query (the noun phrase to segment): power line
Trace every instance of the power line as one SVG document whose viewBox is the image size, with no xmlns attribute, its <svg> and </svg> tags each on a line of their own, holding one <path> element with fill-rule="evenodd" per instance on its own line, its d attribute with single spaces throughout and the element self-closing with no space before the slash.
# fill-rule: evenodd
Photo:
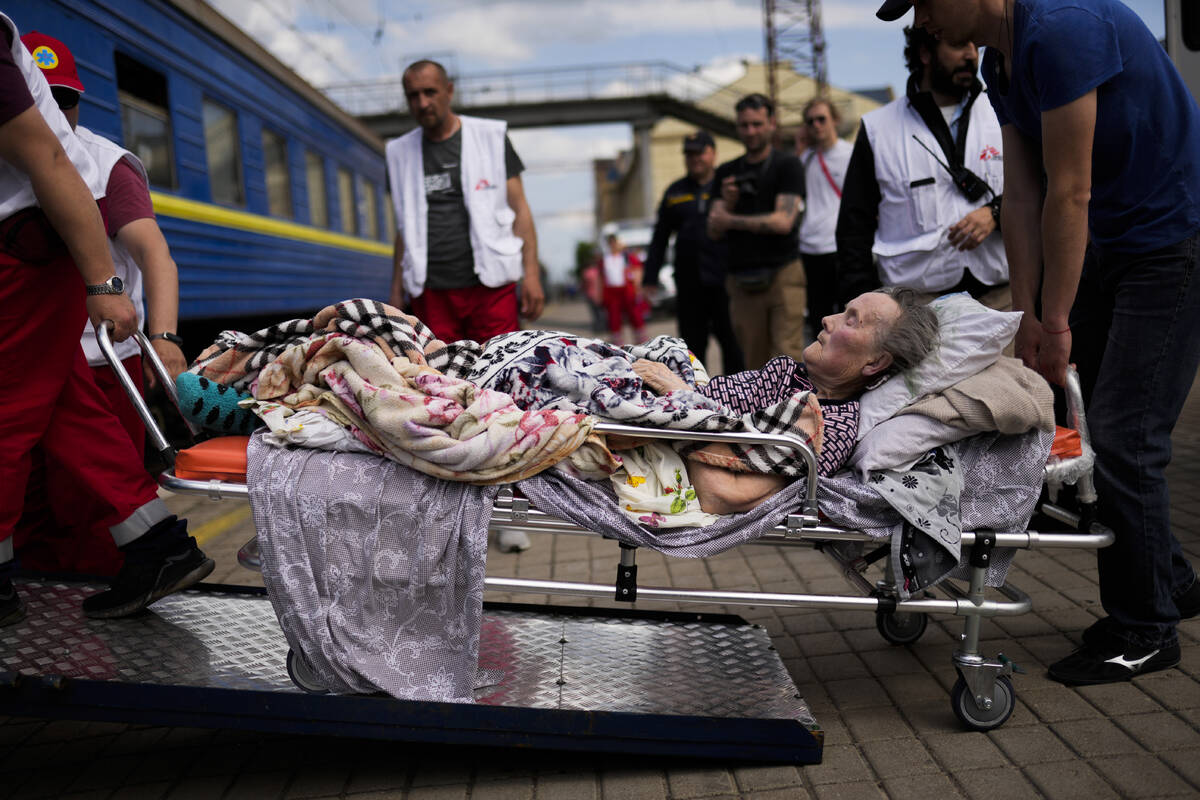
<svg viewBox="0 0 1200 800">
<path fill-rule="evenodd" d="M 296 34 L 318 54 L 335 69 L 348 79 L 353 79 L 360 77 L 351 73 L 333 56 L 324 48 L 307 32 L 299 28 L 294 21 L 289 21 L 285 14 L 281 14 L 279 9 L 265 0 L 254 0 L 259 6 L 269 13 L 284 27 Z"/>
</svg>

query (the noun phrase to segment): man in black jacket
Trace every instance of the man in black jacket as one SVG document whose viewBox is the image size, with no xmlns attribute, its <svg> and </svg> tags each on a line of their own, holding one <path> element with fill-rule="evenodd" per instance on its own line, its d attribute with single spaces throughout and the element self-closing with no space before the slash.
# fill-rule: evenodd
<svg viewBox="0 0 1200 800">
<path fill-rule="evenodd" d="M 656 286 L 671 234 L 675 234 L 674 277 L 676 288 L 676 314 L 679 334 L 696 357 L 705 364 L 709 334 L 715 336 L 721 349 L 723 373 L 730 374 L 744 369 L 741 349 L 734 333 L 729 312 L 729 299 L 724 286 L 727 254 L 725 242 L 711 240 L 705 231 L 706 219 L 713 194 L 716 152 L 714 139 L 702 129 L 684 138 L 683 151 L 687 175 L 668 186 L 660 203 L 653 237 L 647 254 L 643 285 Z"/>
<path fill-rule="evenodd" d="M 910 75 L 905 96 L 865 115 L 848 165 L 837 226 L 838 296 L 841 303 L 880 285 L 907 286 L 931 297 L 966 290 L 986 305 L 1006 311 L 1011 305 L 1007 263 L 998 225 L 1003 183 L 1002 145 L 999 124 L 976 76 L 978 53 L 973 43 L 955 44 L 939 40 L 920 28 L 905 28 L 905 56 Z"/>
</svg>

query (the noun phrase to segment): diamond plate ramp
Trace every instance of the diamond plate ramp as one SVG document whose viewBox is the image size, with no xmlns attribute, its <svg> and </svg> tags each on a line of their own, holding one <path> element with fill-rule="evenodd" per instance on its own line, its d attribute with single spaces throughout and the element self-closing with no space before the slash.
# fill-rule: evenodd
<svg viewBox="0 0 1200 800">
<path fill-rule="evenodd" d="M 26 620 L 0 630 L 0 714 L 382 738 L 401 740 L 812 763 L 820 760 L 822 735 L 762 629 L 734 617 L 497 604 L 486 604 L 480 638 L 480 686 L 474 704 L 427 703 L 375 697 L 304 694 L 291 683 L 285 668 L 288 647 L 267 597 L 261 590 L 204 586 L 160 600 L 145 614 L 125 620 L 88 620 L 79 605 L 98 585 L 27 580 L 18 585 L 29 607 Z"/>
</svg>

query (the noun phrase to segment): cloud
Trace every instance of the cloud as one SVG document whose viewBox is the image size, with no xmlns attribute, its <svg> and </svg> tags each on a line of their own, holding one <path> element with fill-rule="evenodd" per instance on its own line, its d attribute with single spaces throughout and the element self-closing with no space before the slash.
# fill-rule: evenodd
<svg viewBox="0 0 1200 800">
<path fill-rule="evenodd" d="M 510 65 L 532 60 L 541 47 L 569 42 L 595 43 L 637 36 L 658 35 L 685 35 L 696 32 L 747 30 L 761 27 L 761 6 L 753 0 L 660 0 L 650 5 L 639 0 L 587 0 L 571 3 L 510 0 L 486 5 L 435 6 L 418 21 L 389 23 L 386 31 L 393 44 L 409 52 L 415 48 L 426 51 L 451 50 L 473 60 L 495 66 Z"/>
<path fill-rule="evenodd" d="M 875 15 L 883 0 L 826 0 L 822 5 L 821 18 L 823 30 L 879 29 L 885 26 Z M 899 30 L 897 23 L 894 27 Z"/>
</svg>

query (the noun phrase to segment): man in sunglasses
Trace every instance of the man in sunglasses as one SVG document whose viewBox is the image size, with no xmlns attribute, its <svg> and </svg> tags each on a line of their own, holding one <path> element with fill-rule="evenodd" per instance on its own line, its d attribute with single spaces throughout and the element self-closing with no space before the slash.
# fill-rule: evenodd
<svg viewBox="0 0 1200 800">
<path fill-rule="evenodd" d="M 814 334 L 820 331 L 823 318 L 836 312 L 837 305 L 837 247 L 835 234 L 845 176 L 853 148 L 850 143 L 839 138 L 837 131 L 840 115 L 832 103 L 825 97 L 816 97 L 808 102 L 803 110 L 804 128 L 800 135 L 798 150 L 802 149 L 801 161 L 805 171 L 807 207 L 799 231 L 799 245 L 808 284 L 808 323 Z"/>
<path fill-rule="evenodd" d="M 998 226 L 1003 180 L 1001 128 L 976 76 L 978 52 L 974 44 L 938 40 L 921 28 L 905 28 L 905 58 L 910 75 L 905 96 L 864 115 L 847 171 L 836 233 L 839 269 L 839 299 L 843 302 L 879 285 L 910 287 L 932 298 L 945 293 L 965 291 L 993 309 L 1006 310 L 1011 307 L 1008 267 Z"/>
</svg>

